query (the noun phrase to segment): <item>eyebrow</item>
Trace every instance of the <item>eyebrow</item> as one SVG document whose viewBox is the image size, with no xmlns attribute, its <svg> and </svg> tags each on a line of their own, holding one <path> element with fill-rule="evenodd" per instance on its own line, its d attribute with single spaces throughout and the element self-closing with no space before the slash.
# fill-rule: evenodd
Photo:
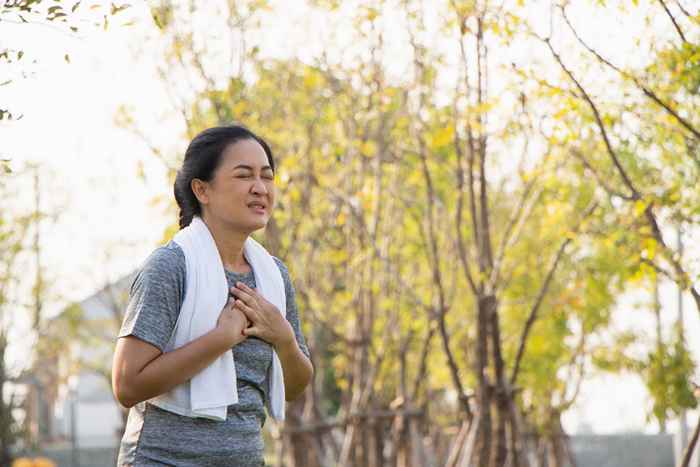
<svg viewBox="0 0 700 467">
<path fill-rule="evenodd" d="M 254 169 L 251 166 L 243 164 L 240 164 L 236 166 L 231 170 L 242 169 L 247 169 L 252 171 Z M 266 170 L 272 170 L 272 168 L 268 165 L 261 167 L 261 171 Z"/>
</svg>

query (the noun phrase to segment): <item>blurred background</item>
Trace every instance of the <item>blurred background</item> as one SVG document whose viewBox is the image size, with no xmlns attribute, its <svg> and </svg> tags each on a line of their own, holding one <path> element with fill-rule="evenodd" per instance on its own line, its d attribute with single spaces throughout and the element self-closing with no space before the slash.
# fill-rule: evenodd
<svg viewBox="0 0 700 467">
<path fill-rule="evenodd" d="M 316 377 L 301 399 L 289 406 L 285 425 L 265 422 L 267 463 L 276 466 L 590 466 L 697 467 L 700 327 L 700 8 L 696 0 L 233 1 L 90 1 L 6 0 L 0 12 L 0 466 L 112 466 L 127 412 L 116 403 L 110 389 L 112 354 L 134 274 L 151 251 L 171 238 L 178 226 L 171 184 L 190 138 L 206 127 L 240 121 L 268 140 L 275 154 L 278 205 L 267 228 L 253 235 L 289 266 Z"/>
</svg>

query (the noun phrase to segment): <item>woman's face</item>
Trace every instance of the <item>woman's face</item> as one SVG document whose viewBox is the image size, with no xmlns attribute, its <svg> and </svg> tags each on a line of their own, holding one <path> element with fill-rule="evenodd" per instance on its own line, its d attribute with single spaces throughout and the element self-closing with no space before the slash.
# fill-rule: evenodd
<svg viewBox="0 0 700 467">
<path fill-rule="evenodd" d="M 193 188 L 200 201 L 204 215 L 242 231 L 249 233 L 265 227 L 269 219 L 275 202 L 274 175 L 262 146 L 255 139 L 244 139 L 228 145 L 224 151 L 219 165 L 211 181 L 202 183 L 193 180 Z"/>
</svg>

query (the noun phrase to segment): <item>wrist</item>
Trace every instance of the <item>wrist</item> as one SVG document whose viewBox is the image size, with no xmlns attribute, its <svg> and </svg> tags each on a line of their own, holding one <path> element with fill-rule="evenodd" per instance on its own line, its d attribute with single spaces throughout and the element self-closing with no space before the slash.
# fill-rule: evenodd
<svg viewBox="0 0 700 467">
<path fill-rule="evenodd" d="M 229 330 L 222 326 L 217 326 L 211 331 L 212 337 L 216 343 L 216 345 L 223 352 L 238 344 L 244 339 L 244 335 L 237 336 L 233 335 Z"/>
<path fill-rule="evenodd" d="M 296 339 L 293 330 L 287 322 L 287 331 L 282 338 L 277 340 L 273 345 L 278 353 L 286 353 L 292 350 L 296 347 Z"/>
</svg>

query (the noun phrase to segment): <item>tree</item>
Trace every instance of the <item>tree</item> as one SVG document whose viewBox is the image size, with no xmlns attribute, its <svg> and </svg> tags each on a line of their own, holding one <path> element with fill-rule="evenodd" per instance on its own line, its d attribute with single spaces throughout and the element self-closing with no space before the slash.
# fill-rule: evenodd
<svg viewBox="0 0 700 467">
<path fill-rule="evenodd" d="M 582 36 L 569 18 L 566 6 L 558 6 L 556 19 L 567 29 L 586 55 L 595 61 L 613 84 L 625 92 L 612 98 L 597 95 L 600 91 L 577 74 L 547 37 L 542 39 L 570 88 L 569 93 L 575 100 L 569 108 L 577 126 L 595 137 L 591 139 L 568 139 L 567 144 L 577 163 L 598 182 L 602 192 L 619 207 L 616 212 L 618 223 L 630 218 L 629 227 L 635 230 L 637 249 L 630 255 L 635 261 L 636 278 L 656 279 L 659 274 L 669 279 L 691 295 L 700 313 L 700 296 L 697 281 L 667 238 L 666 226 L 698 224 L 700 202 L 696 190 L 691 190 L 700 174 L 697 151 L 700 135 L 694 113 L 688 110 L 698 105 L 700 97 L 696 83 L 698 36 L 684 33 L 681 19 L 675 17 L 664 1 L 646 6 L 647 14 L 664 13 L 673 25 L 675 37 L 662 36 L 650 51 L 653 59 L 641 69 L 623 69 L 605 57 L 603 52 L 593 49 Z M 657 338 L 657 344 L 642 361 L 626 358 L 621 359 L 623 367 L 634 368 L 642 374 L 654 399 L 653 415 L 663 426 L 669 413 L 697 405 L 689 381 L 695 368 L 680 332 L 667 343 Z M 698 17 L 691 14 L 679 3 L 678 8 L 687 24 L 698 25 Z"/>
<path fill-rule="evenodd" d="M 225 67 L 211 67 L 212 57 L 187 18 L 191 8 L 167 1 L 152 8 L 160 35 L 169 44 L 160 72 L 184 125 L 183 141 L 209 126 L 242 120 L 270 140 L 278 162 L 279 208 L 264 233 L 266 246 L 291 265 L 318 375 L 301 404 L 292 407 L 277 452 L 292 465 L 423 465 L 431 458 L 449 465 L 526 466 L 531 453 L 541 452 L 540 465 L 563 465 L 571 461 L 560 417 L 575 401 L 590 359 L 599 349 L 589 343 L 609 325 L 618 294 L 635 286 L 641 271 L 683 272 L 651 228 L 660 221 L 639 190 L 636 198 L 629 186 L 651 186 L 650 197 L 686 221 L 696 223 L 697 193 L 689 193 L 695 162 L 691 112 L 675 112 L 676 105 L 641 91 L 652 107 L 625 101 L 624 110 L 643 112 L 636 125 L 621 129 L 626 121 L 598 108 L 556 51 L 565 41 L 537 39 L 520 6 L 455 1 L 437 6 L 437 15 L 419 2 L 360 2 L 349 18 L 354 29 L 346 60 L 339 60 L 332 42 L 312 61 L 263 59 L 255 39 L 256 24 L 267 11 L 266 2 L 229 3 L 217 13 L 218 24 L 241 44 Z M 396 20 L 411 54 L 406 72 L 397 80 L 387 70 L 385 19 Z M 510 47 L 519 44 L 542 45 L 555 59 L 545 67 L 539 60 L 507 62 Z M 693 367 L 681 353 L 669 347 L 654 358 L 658 368 L 677 368 L 676 379 Z M 329 20 L 349 21 L 336 2 L 313 2 Z M 659 140 L 670 145 L 662 159 L 635 158 L 636 153 L 659 145 Z M 694 55 L 672 55 L 670 62 L 685 76 L 696 76 L 685 67 Z M 171 172 L 180 159 L 149 144 Z M 456 423 L 460 430 L 448 450 L 441 429 Z M 661 183 L 652 179 L 672 164 L 675 175 Z M 453 47 L 441 48 L 429 39 L 434 31 Z M 671 158 L 680 148 L 692 154 L 682 164 Z M 562 80 L 549 79 L 553 64 L 562 69 Z M 685 128 L 682 138 L 669 131 L 669 122 Z M 611 125 L 620 139 L 604 138 Z M 190 83 L 186 93 L 175 83 Z"/>
<path fill-rule="evenodd" d="M 15 290 L 21 276 L 20 257 L 24 248 L 24 236 L 29 230 L 31 223 L 31 217 L 18 215 L 9 210 L 4 210 L 0 215 L 0 465 L 10 465 L 12 458 L 12 448 L 17 440 L 23 437 L 23 429 L 15 419 L 16 414 L 20 401 L 17 394 L 9 391 L 10 384 L 16 376 L 16 370 L 8 368 L 7 350 L 12 329 L 15 320 L 13 316 L 19 306 L 17 302 Z M 0 179 L 0 193 L 5 197 L 13 196 L 13 188 Z M 9 393 L 9 400 L 5 400 L 4 395 Z"/>
</svg>

